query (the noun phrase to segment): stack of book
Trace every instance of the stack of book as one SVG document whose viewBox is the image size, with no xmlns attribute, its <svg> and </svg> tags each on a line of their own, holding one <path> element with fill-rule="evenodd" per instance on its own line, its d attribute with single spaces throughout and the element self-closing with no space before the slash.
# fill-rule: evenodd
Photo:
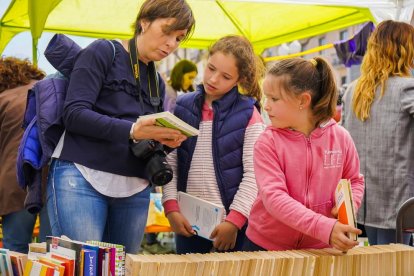
<svg viewBox="0 0 414 276">
<path fill-rule="evenodd" d="M 23 276 L 24 268 L 26 264 L 27 260 L 27 255 L 25 254 L 20 253 L 11 251 L 7 249 L 0 248 L 0 275 L 7 276 Z"/>
<path fill-rule="evenodd" d="M 358 247 L 352 249 L 345 253 L 332 249 L 320 249 L 277 251 L 240 252 L 200 254 L 174 255 L 136 255 L 126 254 L 126 275 L 177 275 L 181 276 L 200 275 L 233 275 L 237 276 L 266 275 L 279 275 L 283 276 L 296 275 L 311 276 L 315 275 L 320 276 L 330 275 L 341 276 L 349 275 L 354 276 L 364 275 L 405 276 L 414 275 L 414 248 L 406 245 L 398 244 Z"/>
<path fill-rule="evenodd" d="M 24 275 L 54 275 L 71 276 L 75 275 L 80 276 L 96 276 L 94 275 L 104 276 L 125 275 L 125 250 L 124 246 L 120 245 L 105 243 L 97 241 L 89 241 L 85 243 L 77 241 L 56 237 L 46 237 L 46 245 L 47 253 L 43 255 L 34 255 L 34 258 L 28 260 L 24 269 Z"/>
</svg>

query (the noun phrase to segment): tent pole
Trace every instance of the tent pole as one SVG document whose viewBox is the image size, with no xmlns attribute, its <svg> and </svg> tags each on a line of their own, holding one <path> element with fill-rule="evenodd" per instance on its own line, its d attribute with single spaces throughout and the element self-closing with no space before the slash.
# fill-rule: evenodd
<svg viewBox="0 0 414 276">
<path fill-rule="evenodd" d="M 38 40 L 36 38 L 32 38 L 32 53 L 33 61 L 33 65 L 37 66 L 38 62 L 37 52 Z"/>
<path fill-rule="evenodd" d="M 249 39 L 250 39 L 250 37 L 249 35 L 235 19 L 224 6 L 221 0 L 215 0 L 215 1 L 217 4 L 225 14 L 228 18 L 238 30 L 243 36 Z"/>
</svg>

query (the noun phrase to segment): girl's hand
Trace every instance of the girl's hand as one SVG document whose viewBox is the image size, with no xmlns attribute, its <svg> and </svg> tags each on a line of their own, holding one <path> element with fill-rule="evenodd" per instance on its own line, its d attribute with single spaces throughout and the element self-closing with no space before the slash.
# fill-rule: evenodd
<svg viewBox="0 0 414 276">
<path fill-rule="evenodd" d="M 347 233 L 363 234 L 362 233 L 362 231 L 349 225 L 346 225 L 339 222 L 336 222 L 331 233 L 330 240 L 330 245 L 339 250 L 343 252 L 345 252 L 359 244 L 359 243 L 348 238 Z"/>
<path fill-rule="evenodd" d="M 172 230 L 177 234 L 179 234 L 186 237 L 190 237 L 194 235 L 195 233 L 188 221 L 180 212 L 171 212 L 167 214 L 167 219 L 169 220 Z"/>
<path fill-rule="evenodd" d="M 179 147 L 183 141 L 187 139 L 187 136 L 183 135 L 180 131 L 173 129 L 168 128 L 155 125 L 156 120 L 152 118 L 146 118 L 144 119 L 137 119 L 136 123 L 134 124 L 132 136 L 136 140 L 152 139 L 157 141 L 169 147 L 174 148 Z"/>
<path fill-rule="evenodd" d="M 224 221 L 215 228 L 210 236 L 211 239 L 215 239 L 214 240 L 212 245 L 220 251 L 226 251 L 235 247 L 238 229 L 235 225 L 229 222 L 225 221 Z"/>
</svg>

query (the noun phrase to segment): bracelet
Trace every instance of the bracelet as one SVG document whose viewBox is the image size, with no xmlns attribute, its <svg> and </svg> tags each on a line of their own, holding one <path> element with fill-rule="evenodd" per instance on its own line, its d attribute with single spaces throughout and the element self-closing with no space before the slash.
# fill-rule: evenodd
<svg viewBox="0 0 414 276">
<path fill-rule="evenodd" d="M 129 139 L 134 140 L 135 140 L 133 136 L 133 132 L 135 124 L 134 122 L 131 127 L 129 135 Z"/>
<path fill-rule="evenodd" d="M 130 135 L 129 139 L 132 140 L 133 143 L 137 143 L 141 140 L 138 140 L 134 139 L 133 132 L 134 127 L 136 123 L 133 123 L 130 130 Z"/>
</svg>

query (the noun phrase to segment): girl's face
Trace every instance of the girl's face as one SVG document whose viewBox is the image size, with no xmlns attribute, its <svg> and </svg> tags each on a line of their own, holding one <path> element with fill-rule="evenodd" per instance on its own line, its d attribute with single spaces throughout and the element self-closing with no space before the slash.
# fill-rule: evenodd
<svg viewBox="0 0 414 276">
<path fill-rule="evenodd" d="M 234 56 L 230 54 L 225 54 L 221 52 L 217 52 L 209 57 L 205 71 L 203 80 L 203 84 L 206 94 L 206 101 L 210 103 L 215 100 L 218 100 L 235 86 L 238 84 L 239 76 L 238 69 L 236 65 L 236 60 Z"/>
<path fill-rule="evenodd" d="M 182 90 L 184 91 L 188 91 L 188 90 L 193 83 L 196 76 L 197 76 L 197 72 L 195 71 L 191 71 L 193 72 L 190 72 L 183 74 L 182 85 Z"/>
<path fill-rule="evenodd" d="M 276 77 L 271 75 L 267 75 L 265 79 L 263 84 L 264 94 L 266 98 L 264 109 L 268 113 L 272 126 L 279 128 L 296 128 L 296 125 L 298 125 L 298 113 L 300 104 L 300 100 L 296 98 L 288 96 L 286 91 L 282 87 L 282 77 Z"/>
<path fill-rule="evenodd" d="M 176 18 L 160 18 L 151 22 L 144 20 L 141 23 L 143 31 L 141 33 L 138 37 L 138 51 L 140 60 L 146 63 L 153 61 L 158 61 L 166 57 L 171 53 L 178 47 L 180 42 L 184 39 L 187 32 L 187 30 L 177 30 L 168 32 L 168 27 L 175 22 Z"/>
</svg>

